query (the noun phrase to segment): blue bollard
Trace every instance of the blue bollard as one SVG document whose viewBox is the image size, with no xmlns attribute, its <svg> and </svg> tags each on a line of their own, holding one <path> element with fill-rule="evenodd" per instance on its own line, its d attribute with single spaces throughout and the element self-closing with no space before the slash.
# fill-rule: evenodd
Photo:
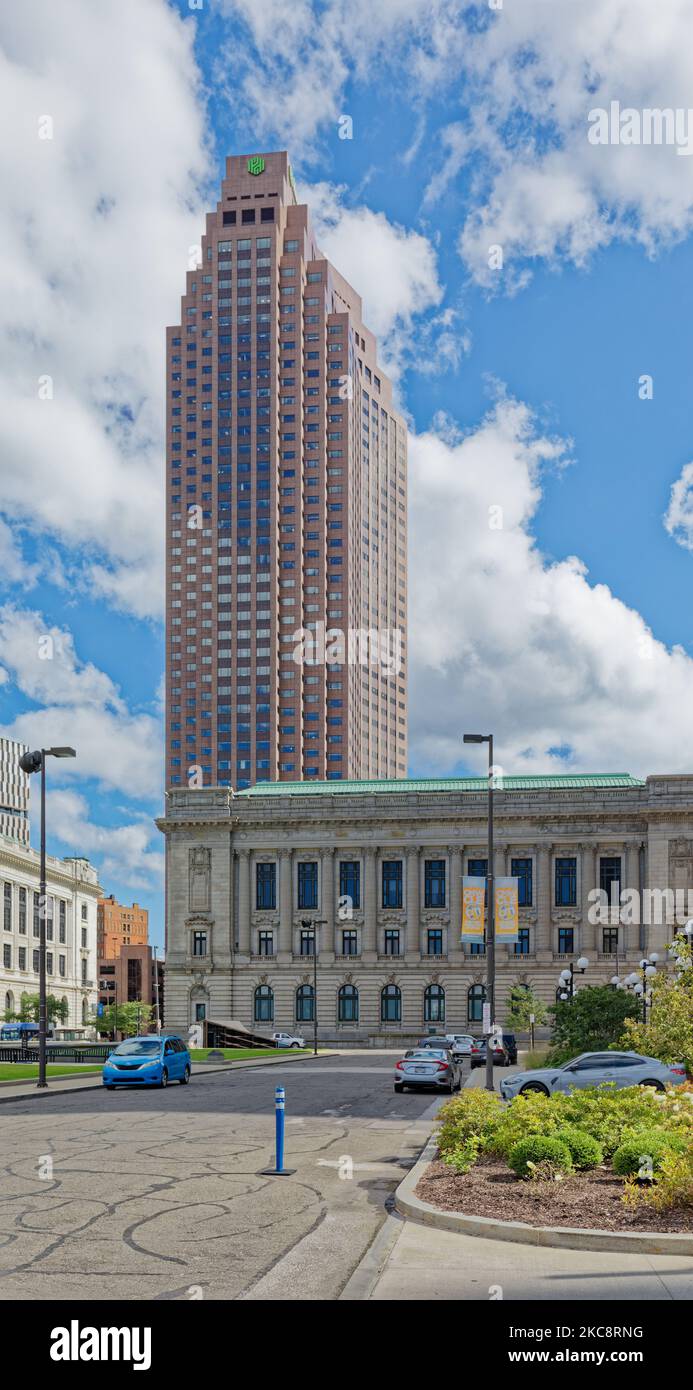
<svg viewBox="0 0 693 1390">
<path fill-rule="evenodd" d="M 289 1176 L 294 1174 L 297 1170 L 284 1168 L 285 1101 L 285 1089 L 281 1084 L 275 1087 L 275 1166 L 261 1171 L 262 1175 L 273 1176 Z"/>
</svg>

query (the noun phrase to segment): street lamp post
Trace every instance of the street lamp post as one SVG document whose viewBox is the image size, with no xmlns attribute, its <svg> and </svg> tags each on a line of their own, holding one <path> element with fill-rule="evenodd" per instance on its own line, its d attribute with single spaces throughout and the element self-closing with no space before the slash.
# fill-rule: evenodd
<svg viewBox="0 0 693 1390">
<path fill-rule="evenodd" d="M 64 758 L 76 756 L 75 750 L 69 747 L 56 747 L 24 753 L 19 760 L 20 768 L 27 774 L 40 773 L 40 875 L 39 898 L 39 1067 L 37 1088 L 47 1088 L 47 1002 L 46 979 L 46 907 L 47 899 L 46 866 L 45 769 L 47 756 Z"/>
<path fill-rule="evenodd" d="M 641 959 L 639 963 L 639 970 L 640 974 L 636 971 L 627 976 L 623 983 L 626 987 L 632 989 L 634 995 L 642 999 L 642 1018 L 643 1024 L 647 1024 L 647 1010 L 652 1001 L 652 993 L 647 982 L 657 974 L 656 968 L 659 957 L 658 952 L 651 952 L 649 957 Z"/>
<path fill-rule="evenodd" d="M 488 823 L 487 878 L 486 894 L 487 900 L 486 956 L 486 1000 L 489 1005 L 490 1024 L 492 1029 L 495 1019 L 495 922 L 494 879 L 493 792 L 493 735 L 463 734 L 464 744 L 475 744 L 488 743 Z M 493 1058 L 493 1050 L 491 1046 L 491 1033 L 486 1041 L 485 1089 L 494 1091 Z"/>
<path fill-rule="evenodd" d="M 312 929 L 313 933 L 313 1054 L 317 1057 L 318 1049 L 318 1022 L 317 999 L 317 967 L 318 945 L 318 927 L 326 924 L 324 919 L 302 919 L 301 925 L 304 930 Z"/>
<path fill-rule="evenodd" d="M 559 979 L 559 985 L 558 998 L 560 1002 L 572 1001 L 575 994 L 575 973 L 576 967 L 580 974 L 584 974 L 589 965 L 589 961 L 587 957 L 579 957 L 576 963 L 571 962 L 569 968 L 564 969 L 560 974 Z"/>
</svg>

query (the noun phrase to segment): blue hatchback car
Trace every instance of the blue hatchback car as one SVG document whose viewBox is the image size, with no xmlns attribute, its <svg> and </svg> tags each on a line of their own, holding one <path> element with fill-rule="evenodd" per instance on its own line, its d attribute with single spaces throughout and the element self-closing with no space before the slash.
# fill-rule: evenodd
<svg viewBox="0 0 693 1390">
<path fill-rule="evenodd" d="M 103 1085 L 112 1091 L 117 1085 L 166 1087 L 172 1081 L 188 1084 L 191 1074 L 191 1057 L 186 1043 L 177 1035 L 163 1034 L 129 1038 L 120 1043 L 109 1056 L 103 1068 Z"/>
</svg>

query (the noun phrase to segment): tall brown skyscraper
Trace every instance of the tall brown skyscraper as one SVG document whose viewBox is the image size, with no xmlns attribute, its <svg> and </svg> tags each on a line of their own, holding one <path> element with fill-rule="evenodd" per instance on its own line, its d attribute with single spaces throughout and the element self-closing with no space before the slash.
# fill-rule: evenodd
<svg viewBox="0 0 693 1390">
<path fill-rule="evenodd" d="M 393 407 L 391 385 L 377 365 L 376 340 L 363 323 L 360 297 L 318 250 L 307 207 L 298 204 L 286 151 L 229 157 L 217 210 L 208 214 L 200 251 L 187 275 L 179 325 L 167 329 L 167 786 L 230 785 L 238 789 L 262 780 L 401 778 L 407 771 L 407 680 L 406 429 Z"/>
</svg>

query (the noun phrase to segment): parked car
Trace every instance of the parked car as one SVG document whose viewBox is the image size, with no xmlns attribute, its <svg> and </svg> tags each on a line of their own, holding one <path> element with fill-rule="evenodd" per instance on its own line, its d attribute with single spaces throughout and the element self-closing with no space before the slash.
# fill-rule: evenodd
<svg viewBox="0 0 693 1390">
<path fill-rule="evenodd" d="M 400 1094 L 407 1088 L 432 1088 L 445 1091 L 452 1095 L 454 1090 L 459 1090 L 462 1082 L 462 1068 L 451 1052 L 445 1049 L 419 1048 L 407 1052 L 404 1057 L 396 1063 L 394 1077 L 394 1090 Z"/>
<path fill-rule="evenodd" d="M 434 1049 L 446 1051 L 452 1051 L 452 1042 L 445 1035 L 430 1035 L 421 1039 L 417 1045 L 417 1049 Z"/>
<path fill-rule="evenodd" d="M 482 1038 L 473 1040 L 471 1055 L 471 1069 L 486 1065 L 487 1047 L 486 1039 Z M 497 1035 L 492 1042 L 493 1065 L 509 1066 L 509 1055 L 504 1043 Z"/>
<path fill-rule="evenodd" d="M 632 1052 L 584 1052 L 560 1067 L 524 1071 L 502 1080 L 500 1088 L 503 1099 L 509 1100 L 518 1094 L 541 1093 L 546 1095 L 609 1083 L 618 1088 L 633 1086 L 651 1086 L 662 1092 L 667 1085 L 681 1085 L 686 1079 L 685 1067 L 680 1064 L 669 1064 Z"/>
<path fill-rule="evenodd" d="M 306 1046 L 305 1039 L 299 1035 L 292 1035 L 286 1032 L 275 1032 L 272 1036 L 275 1046 L 279 1048 L 303 1048 Z"/>
<path fill-rule="evenodd" d="M 191 1074 L 191 1057 L 186 1043 L 178 1035 L 163 1034 L 139 1036 L 127 1039 L 120 1043 L 108 1057 L 102 1072 L 103 1086 L 112 1091 L 117 1085 L 141 1085 L 165 1087 L 172 1081 L 188 1084 Z"/>
<path fill-rule="evenodd" d="M 447 1034 L 446 1038 L 451 1043 L 453 1054 L 459 1057 L 470 1056 L 474 1039 L 472 1035 L 466 1034 Z"/>
<path fill-rule="evenodd" d="M 515 1035 L 511 1033 L 503 1033 L 503 1040 L 508 1056 L 508 1065 L 516 1064 L 517 1060 L 517 1041 Z"/>
</svg>

